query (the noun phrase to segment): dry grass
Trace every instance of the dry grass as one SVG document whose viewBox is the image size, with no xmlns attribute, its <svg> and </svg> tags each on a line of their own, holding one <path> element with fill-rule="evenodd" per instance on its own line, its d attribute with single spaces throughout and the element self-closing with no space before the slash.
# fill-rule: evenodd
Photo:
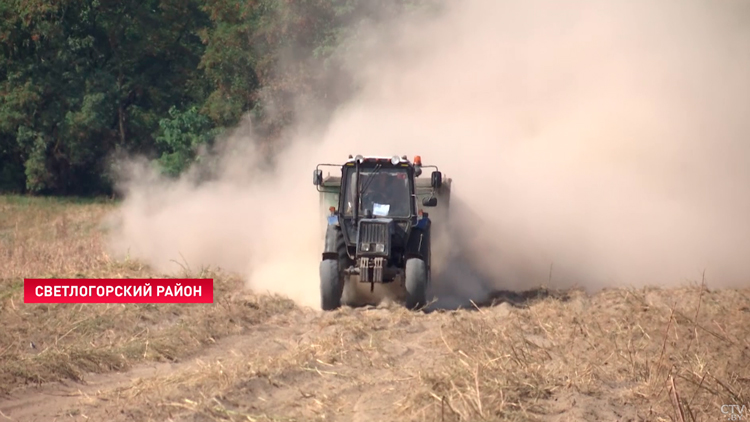
<svg viewBox="0 0 750 422">
<path fill-rule="evenodd" d="M 708 291 L 695 287 L 669 290 L 612 290 L 590 297 L 575 291 L 543 298 L 519 307 L 504 305 L 473 311 L 413 314 L 397 307 L 367 311 L 346 309 L 324 315 L 299 311 L 267 321 L 265 329 L 232 346 L 239 351 L 203 362 L 183 372 L 152 378 L 111 393 L 103 403 L 115 403 L 138 420 L 273 421 L 292 420 L 374 420 L 386 415 L 388 420 L 439 421 L 506 420 L 518 421 L 583 420 L 711 421 L 723 418 L 720 408 L 724 404 L 748 404 L 747 386 L 750 373 L 747 344 L 749 299 L 746 291 Z"/>
<path fill-rule="evenodd" d="M 497 312 L 482 311 L 471 314 L 458 314 L 444 325 L 442 337 L 447 355 L 447 365 L 438 367 L 423 377 L 424 389 L 412 397 L 415 405 L 429 405 L 425 415 L 442 414 L 441 420 L 548 420 L 558 414 L 562 420 L 616 420 L 626 416 L 634 420 L 716 420 L 722 417 L 720 409 L 723 404 L 750 405 L 750 325 L 750 300 L 747 291 L 707 291 L 701 287 L 668 290 L 616 290 L 603 292 L 590 299 L 579 293 L 564 300 L 550 298 L 500 317 Z"/>
<path fill-rule="evenodd" d="M 746 290 L 707 290 L 702 285 L 670 289 L 615 289 L 589 296 L 579 291 L 555 292 L 534 291 L 513 296 L 514 305 L 507 303 L 466 311 L 411 313 L 396 305 L 385 309 L 344 309 L 328 313 L 302 309 L 283 299 L 241 292 L 241 280 L 218 271 L 204 274 L 216 278 L 216 303 L 212 305 L 23 305 L 21 288 L 23 275 L 148 276 L 153 272 L 135 262 L 114 262 L 103 253 L 95 220 L 112 208 L 111 203 L 65 204 L 42 200 L 25 205 L 16 199 L 2 199 L 1 251 L 12 259 L 3 263 L 0 290 L 0 321 L 6 329 L 0 332 L 0 386 L 7 390 L 22 383 L 81 378 L 87 373 L 129 369 L 139 361 L 182 361 L 164 373 L 139 376 L 137 369 L 124 386 L 111 387 L 81 400 L 65 413 L 72 420 L 210 421 L 369 420 L 460 421 L 489 420 L 534 421 L 602 420 L 689 421 L 726 420 L 721 405 L 750 405 L 750 292 Z M 62 220 L 78 229 L 51 237 Z"/>
<path fill-rule="evenodd" d="M 397 399 L 404 399 L 400 388 L 393 397 L 387 391 L 394 386 L 415 385 L 419 378 L 398 368 L 404 365 L 403 353 L 406 349 L 397 344 L 415 328 L 414 315 L 396 307 L 386 310 L 379 309 L 369 312 L 348 309 L 326 314 L 300 310 L 292 320 L 285 316 L 268 321 L 262 331 L 223 345 L 227 353 L 212 360 L 201 360 L 184 371 L 142 380 L 108 394 L 98 406 L 110 406 L 114 403 L 131 418 L 139 420 L 286 421 L 293 420 L 349 420 L 356 414 L 368 414 L 366 409 L 358 409 L 368 398 L 384 407 L 369 417 L 387 413 Z M 414 348 L 411 355 L 417 362 L 428 354 Z M 268 331 L 275 333 L 273 337 L 262 335 Z"/>
<path fill-rule="evenodd" d="M 113 263 L 106 254 L 102 246 L 103 233 L 100 229 L 102 218 L 117 205 L 113 202 L 104 200 L 87 200 L 36 198 L 17 196 L 0 196 L 0 278 L 4 283 L 10 280 L 21 280 L 25 277 L 63 277 L 81 275 L 95 276 L 116 274 L 121 271 L 139 270 L 139 267 L 131 268 L 123 268 Z"/>
<path fill-rule="evenodd" d="M 15 386 L 66 379 L 81 380 L 87 372 L 103 372 L 126 369 L 138 362 L 152 360 L 176 360 L 190 355 L 220 338 L 239 333 L 277 313 L 282 313 L 294 308 L 293 302 L 281 298 L 240 294 L 243 281 L 219 271 L 202 270 L 200 274 L 186 274 L 197 277 L 211 277 L 215 279 L 215 301 L 213 305 L 197 304 L 23 304 L 23 277 L 144 277 L 159 276 L 146 267 L 134 262 L 115 262 L 107 256 L 102 247 L 101 219 L 114 206 L 106 202 L 85 203 L 38 198 L 0 197 L 0 271 L 0 322 L 4 328 L 0 332 L 0 393 L 7 392 Z"/>
</svg>

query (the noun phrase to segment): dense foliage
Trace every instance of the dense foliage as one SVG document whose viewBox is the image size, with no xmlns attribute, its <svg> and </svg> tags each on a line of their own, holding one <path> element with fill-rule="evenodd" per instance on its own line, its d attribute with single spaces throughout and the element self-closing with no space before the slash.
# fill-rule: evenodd
<svg viewBox="0 0 750 422">
<path fill-rule="evenodd" d="M 236 125 L 245 114 L 252 117 L 259 136 L 271 143 L 284 127 L 294 120 L 293 101 L 301 96 L 322 97 L 327 78 L 337 78 L 331 52 L 345 38 L 355 34 L 357 25 L 401 12 L 406 2 L 369 0 L 3 0 L 0 9 L 0 191 L 63 194 L 95 194 L 111 191 L 111 181 L 107 175 L 107 160 L 119 152 L 151 155 L 166 174 L 177 175 L 193 160 L 199 145 L 209 144 L 223 131 Z M 283 57 L 294 57 L 294 65 L 279 66 Z"/>
</svg>

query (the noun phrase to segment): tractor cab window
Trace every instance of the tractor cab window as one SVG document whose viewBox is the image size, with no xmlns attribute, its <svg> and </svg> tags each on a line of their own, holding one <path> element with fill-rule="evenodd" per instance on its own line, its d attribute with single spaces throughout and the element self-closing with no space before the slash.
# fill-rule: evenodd
<svg viewBox="0 0 750 422">
<path fill-rule="evenodd" d="M 376 169 L 360 169 L 360 179 L 358 183 L 355 169 L 350 170 L 347 177 L 346 205 L 345 210 L 346 215 L 353 215 L 353 207 L 355 202 L 357 185 L 361 188 L 359 216 L 371 215 L 377 217 L 408 218 L 411 214 L 411 204 L 412 198 L 410 192 L 409 181 L 406 169 L 402 168 L 382 168 Z"/>
</svg>

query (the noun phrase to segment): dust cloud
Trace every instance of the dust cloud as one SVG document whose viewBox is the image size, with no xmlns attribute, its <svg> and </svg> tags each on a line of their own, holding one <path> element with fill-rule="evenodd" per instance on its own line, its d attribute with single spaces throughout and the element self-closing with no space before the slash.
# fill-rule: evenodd
<svg viewBox="0 0 750 422">
<path fill-rule="evenodd" d="M 165 270 L 180 269 L 174 261 L 219 266 L 246 274 L 250 288 L 285 294 L 305 305 L 318 307 L 318 265 L 322 243 L 322 218 L 311 174 L 318 162 L 342 162 L 349 154 L 421 156 L 425 164 L 435 164 L 454 181 L 447 240 L 451 255 L 436 278 L 436 290 L 448 296 L 446 304 L 479 299 L 493 289 L 525 289 L 543 284 L 553 287 L 582 286 L 593 290 L 612 286 L 673 285 L 700 279 L 704 269 L 709 288 L 747 285 L 750 278 L 750 190 L 746 187 L 750 178 L 750 8 L 743 2 L 613 0 L 608 2 L 535 0 L 524 2 L 471 0 L 446 4 L 437 16 L 406 17 L 361 35 L 359 44 L 346 49 L 347 69 L 361 87 L 356 97 L 340 106 L 321 132 L 299 125 L 287 133 L 292 142 L 280 155 L 272 172 L 257 172 L 261 162 L 245 123 L 231 138 L 234 147 L 221 157 L 222 176 L 198 186 L 185 179 L 171 184 L 145 171 L 131 171 L 123 185 L 126 196 L 112 246 Z"/>
</svg>

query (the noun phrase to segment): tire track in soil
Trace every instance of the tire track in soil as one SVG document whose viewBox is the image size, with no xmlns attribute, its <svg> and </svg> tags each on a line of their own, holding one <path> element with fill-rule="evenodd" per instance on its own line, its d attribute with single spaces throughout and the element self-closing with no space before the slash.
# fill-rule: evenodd
<svg viewBox="0 0 750 422">
<path fill-rule="evenodd" d="M 153 377 L 179 370 L 180 365 L 185 367 L 186 363 L 154 363 L 138 365 L 127 371 L 104 374 L 87 374 L 85 381 L 80 383 L 71 381 L 48 383 L 40 387 L 30 386 L 15 390 L 0 401 L 0 420 L 39 422 L 45 422 L 59 420 L 87 420 L 83 415 L 80 419 L 74 415 L 69 414 L 66 410 L 76 407 L 81 400 L 94 399 L 104 392 L 128 385 L 138 379 Z"/>
<path fill-rule="evenodd" d="M 373 356 L 387 365 L 337 365 L 334 371 L 339 375 L 329 376 L 307 370 L 290 371 L 274 382 L 261 378 L 247 379 L 237 391 L 230 391 L 225 401 L 250 412 L 288 415 L 307 420 L 325 413 L 327 420 L 374 420 L 393 412 L 393 405 L 404 396 L 412 380 L 398 368 L 415 368 L 442 352 L 427 344 L 436 340 L 434 315 L 400 316 L 406 320 L 391 317 L 392 309 L 360 308 L 331 313 L 308 310 L 297 310 L 285 315 L 274 317 L 266 323 L 252 328 L 249 333 L 222 339 L 185 362 L 140 364 L 124 372 L 88 375 L 83 383 L 59 382 L 19 389 L 0 401 L 0 419 L 21 422 L 106 420 L 110 422 L 130 420 L 153 420 L 140 412 L 138 404 L 116 399 L 118 393 L 160 379 L 201 370 L 201 363 L 240 360 L 249 351 L 271 357 L 283 354 L 303 343 L 315 342 L 319 338 L 347 332 L 347 324 L 365 324 L 377 331 L 388 330 L 394 341 L 385 343 Z M 174 415 L 170 420 L 198 420 L 192 411 Z M 331 370 L 321 365 L 321 371 Z"/>
<path fill-rule="evenodd" d="M 62 420 L 70 421 L 89 420 L 96 412 L 88 415 L 83 409 L 102 400 L 106 395 L 120 388 L 127 388 L 138 382 L 196 369 L 198 362 L 222 359 L 232 356 L 233 351 L 245 349 L 248 345 L 259 339 L 272 338 L 276 335 L 269 327 L 262 325 L 253 328 L 252 332 L 244 335 L 228 337 L 218 340 L 216 344 L 203 350 L 193 357 L 182 362 L 174 363 L 168 362 L 139 364 L 126 371 L 101 374 L 88 374 L 83 382 L 66 381 L 49 383 L 41 386 L 29 386 L 15 390 L 7 397 L 0 400 L 0 421 L 4 420 L 36 422 Z M 265 345 L 269 352 L 277 351 L 270 345 Z"/>
</svg>

